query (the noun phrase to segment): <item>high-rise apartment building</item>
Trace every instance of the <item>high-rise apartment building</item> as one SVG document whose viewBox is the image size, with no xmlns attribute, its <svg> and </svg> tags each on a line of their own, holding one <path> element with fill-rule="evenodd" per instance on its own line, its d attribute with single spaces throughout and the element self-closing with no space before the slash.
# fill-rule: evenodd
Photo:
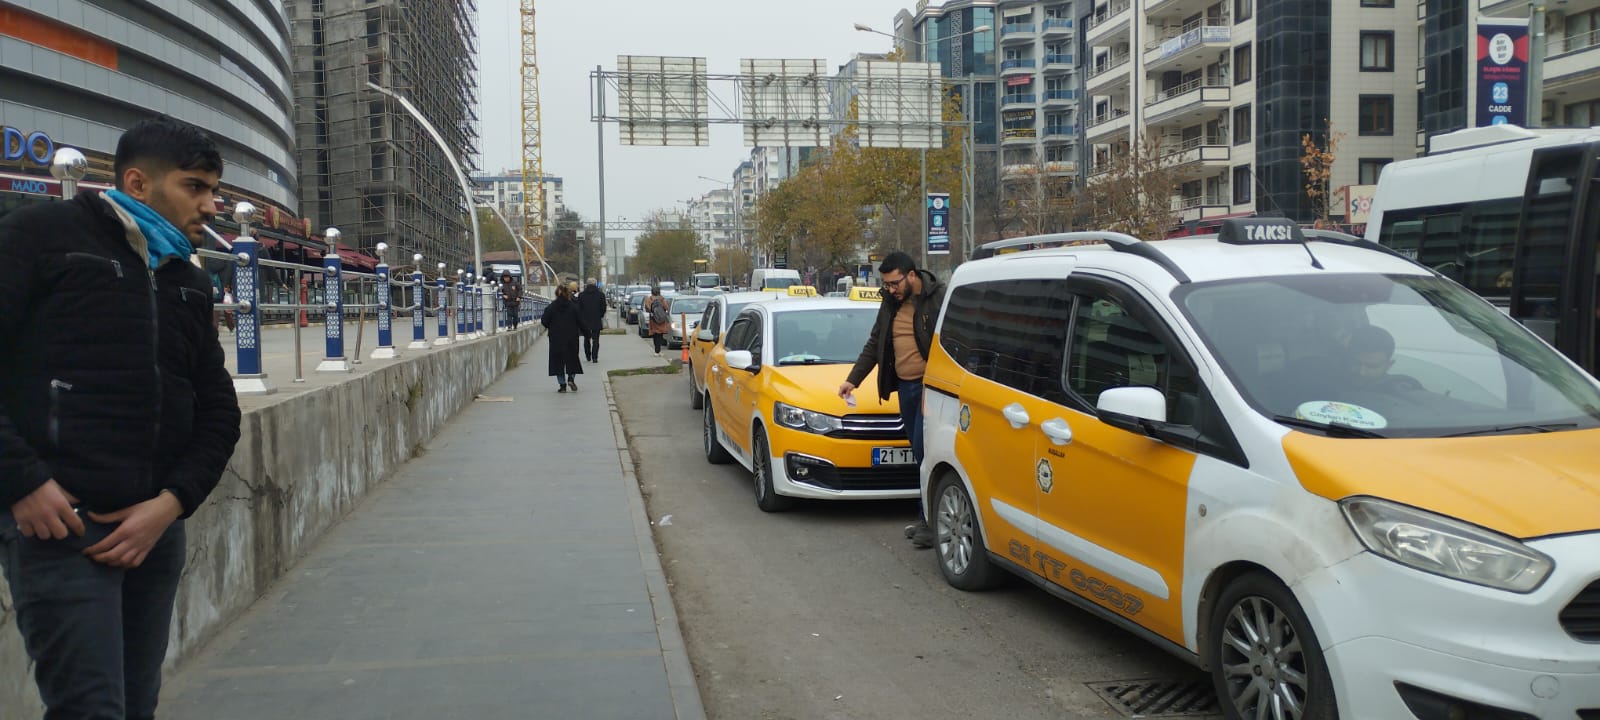
<svg viewBox="0 0 1600 720">
<path fill-rule="evenodd" d="M 440 260 L 454 267 L 470 267 L 472 246 L 466 222 L 467 202 L 447 155 L 398 102 L 366 86 L 371 82 L 406 97 L 444 137 L 450 156 L 468 163 L 476 152 L 477 101 L 476 0 L 286 0 L 292 27 L 301 209 L 320 225 L 339 227 L 347 244 L 364 251 L 386 241 L 401 258 L 420 251 L 428 265 Z"/>
<path fill-rule="evenodd" d="M 1418 99 L 1411 71 L 1395 58 L 1417 58 L 1416 7 L 1395 7 L 1393 0 L 1364 0 L 1350 4 L 1315 0 L 1185 0 L 962 0 L 900 13 L 896 35 L 911 55 L 940 63 L 945 77 L 973 83 L 979 151 L 998 154 L 992 165 L 978 161 L 980 188 L 990 167 L 1003 179 L 1057 175 L 1090 182 L 1136 141 L 1158 137 L 1162 153 L 1176 168 L 1181 185 L 1172 200 L 1181 220 L 1191 221 L 1231 214 L 1274 212 L 1306 220 L 1314 214 L 1304 192 L 1301 136 L 1341 133 L 1331 188 L 1373 182 L 1384 163 L 1416 154 L 1416 139 L 1411 130 Z M 958 36 L 986 24 L 994 31 Z"/>
<path fill-rule="evenodd" d="M 513 228 L 523 231 L 524 178 L 520 173 L 506 171 L 499 175 L 478 175 L 473 177 L 474 204 L 479 205 L 488 205 L 499 209 Z M 553 231 L 555 221 L 566 209 L 564 198 L 564 182 L 562 177 L 543 176 L 540 186 L 545 212 L 546 237 Z"/>
</svg>

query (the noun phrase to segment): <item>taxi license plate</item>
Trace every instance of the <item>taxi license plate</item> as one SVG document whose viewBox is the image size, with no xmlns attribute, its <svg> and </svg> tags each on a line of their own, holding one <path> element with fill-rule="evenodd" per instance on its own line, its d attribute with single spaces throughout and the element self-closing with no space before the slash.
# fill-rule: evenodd
<svg viewBox="0 0 1600 720">
<path fill-rule="evenodd" d="M 873 448 L 873 466 L 910 465 L 915 464 L 914 457 L 910 448 L 887 447 Z"/>
</svg>

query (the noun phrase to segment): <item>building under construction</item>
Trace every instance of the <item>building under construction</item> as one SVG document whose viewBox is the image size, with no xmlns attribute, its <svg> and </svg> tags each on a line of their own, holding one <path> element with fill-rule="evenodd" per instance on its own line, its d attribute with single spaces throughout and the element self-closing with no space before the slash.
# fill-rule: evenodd
<svg viewBox="0 0 1600 720">
<path fill-rule="evenodd" d="M 369 254 L 379 241 L 389 243 L 395 266 L 410 265 L 412 253 L 423 253 L 425 269 L 444 261 L 449 269 L 471 268 L 472 248 L 466 202 L 450 161 L 425 130 L 398 101 L 368 87 L 370 82 L 390 90 L 412 103 L 443 136 L 452 156 L 467 164 L 475 156 L 478 139 L 476 0 L 287 0 L 293 31 L 294 78 L 301 210 L 318 227 L 339 227 L 345 245 Z"/>
</svg>

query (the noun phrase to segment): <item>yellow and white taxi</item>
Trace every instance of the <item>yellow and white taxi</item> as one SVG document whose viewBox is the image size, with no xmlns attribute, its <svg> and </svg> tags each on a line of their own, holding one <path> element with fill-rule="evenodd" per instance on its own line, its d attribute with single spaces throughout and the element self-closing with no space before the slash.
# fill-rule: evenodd
<svg viewBox="0 0 1600 720">
<path fill-rule="evenodd" d="M 959 589 L 982 589 L 1006 569 L 1209 670 L 1226 717 L 1368 720 L 1478 718 L 1589 720 L 1600 713 L 1600 385 L 1536 336 L 1454 282 L 1365 240 L 1325 233 L 1309 239 L 1287 220 L 1229 220 L 1219 235 L 1151 243 L 1100 232 L 1101 245 L 1008 253 L 964 264 L 953 274 L 926 375 L 923 489 L 944 578 Z"/>
<path fill-rule="evenodd" d="M 848 299 L 856 301 L 867 302 L 883 302 L 882 289 L 878 287 L 856 286 L 851 288 L 848 294 Z"/>
<path fill-rule="evenodd" d="M 700 410 L 706 392 L 705 373 L 710 356 L 735 316 L 751 303 L 786 299 L 790 296 L 782 290 L 777 291 L 728 293 L 711 296 L 691 337 L 685 371 L 690 387 L 690 404 L 692 409 Z"/>
<path fill-rule="evenodd" d="M 886 401 L 858 392 L 850 404 L 836 395 L 869 335 L 879 308 L 873 305 L 838 299 L 820 298 L 748 305 L 733 321 L 709 359 L 703 405 L 703 440 L 706 459 L 715 465 L 736 460 L 752 473 L 757 506 L 769 512 L 787 509 L 797 497 L 828 500 L 908 498 L 918 497 L 919 477 L 894 394 Z M 875 388 L 875 377 L 869 376 L 862 386 Z"/>
</svg>

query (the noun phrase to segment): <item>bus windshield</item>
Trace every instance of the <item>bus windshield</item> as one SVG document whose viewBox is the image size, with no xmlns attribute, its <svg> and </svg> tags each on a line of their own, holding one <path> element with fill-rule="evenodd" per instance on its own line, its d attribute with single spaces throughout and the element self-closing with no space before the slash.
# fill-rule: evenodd
<svg viewBox="0 0 1600 720">
<path fill-rule="evenodd" d="M 1174 296 L 1250 405 L 1268 417 L 1337 422 L 1386 437 L 1426 437 L 1552 431 L 1600 427 L 1600 392 L 1594 381 L 1501 312 L 1456 284 L 1434 276 L 1362 274 L 1320 274 L 1230 280 L 1181 286 Z"/>
<path fill-rule="evenodd" d="M 696 273 L 693 277 L 693 284 L 695 288 L 705 289 L 716 288 L 720 286 L 720 276 L 715 273 Z"/>
</svg>

